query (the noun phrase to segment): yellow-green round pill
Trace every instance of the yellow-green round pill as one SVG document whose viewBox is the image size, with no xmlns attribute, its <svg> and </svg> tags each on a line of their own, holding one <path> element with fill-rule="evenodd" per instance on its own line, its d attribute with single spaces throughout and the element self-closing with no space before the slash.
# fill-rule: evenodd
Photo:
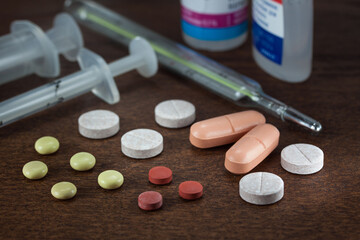
<svg viewBox="0 0 360 240">
<path fill-rule="evenodd" d="M 40 154 L 44 155 L 51 154 L 55 152 L 59 149 L 59 142 L 56 138 L 49 136 L 45 136 L 40 138 L 35 142 L 35 150 Z"/>
<path fill-rule="evenodd" d="M 95 166 L 96 160 L 96 158 L 91 154 L 87 152 L 79 152 L 72 156 L 70 160 L 70 164 L 73 169 L 79 171 L 86 171 L 91 169 Z"/>
<path fill-rule="evenodd" d="M 76 187 L 73 183 L 69 182 L 60 182 L 53 185 L 53 187 L 51 189 L 51 194 L 56 198 L 62 200 L 70 199 L 74 197 L 75 196 L 77 192 L 77 188 Z"/>
<path fill-rule="evenodd" d="M 107 170 L 98 175 L 98 183 L 102 188 L 107 189 L 114 189 L 118 188 L 122 185 L 124 181 L 124 177 L 123 176 L 120 172 L 113 170 Z"/>
<path fill-rule="evenodd" d="M 48 168 L 46 164 L 40 161 L 30 161 L 24 165 L 22 171 L 24 176 L 29 179 L 34 180 L 44 178 L 48 171 Z"/>
</svg>

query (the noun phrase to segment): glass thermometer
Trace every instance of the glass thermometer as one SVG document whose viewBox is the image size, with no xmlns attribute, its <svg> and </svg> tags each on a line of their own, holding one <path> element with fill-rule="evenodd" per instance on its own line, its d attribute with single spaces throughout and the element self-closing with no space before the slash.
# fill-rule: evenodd
<svg viewBox="0 0 360 240">
<path fill-rule="evenodd" d="M 127 46 L 131 40 L 137 36 L 143 37 L 147 39 L 157 54 L 160 64 L 174 72 L 184 76 L 223 97 L 241 106 L 248 106 L 261 108 L 284 121 L 288 121 L 296 123 L 315 132 L 321 131 L 322 127 L 319 122 L 289 106 L 267 95 L 263 92 L 261 87 L 257 82 L 226 67 L 182 45 L 168 39 L 94 2 L 81 0 L 65 0 L 65 9 L 80 23 L 122 44 Z"/>
</svg>

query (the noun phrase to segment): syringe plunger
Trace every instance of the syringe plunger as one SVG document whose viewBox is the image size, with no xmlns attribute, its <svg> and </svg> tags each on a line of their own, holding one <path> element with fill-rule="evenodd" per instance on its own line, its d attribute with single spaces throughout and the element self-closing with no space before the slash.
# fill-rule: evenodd
<svg viewBox="0 0 360 240">
<path fill-rule="evenodd" d="M 0 126 L 4 126 L 10 123 L 62 102 L 91 91 L 97 96 L 110 104 L 117 103 L 120 99 L 118 90 L 113 78 L 114 77 L 131 70 L 136 69 L 143 77 L 151 77 L 156 73 L 158 68 L 156 55 L 149 43 L 145 40 L 141 38 L 135 38 L 130 44 L 130 55 L 126 57 L 113 62 L 108 65 L 100 56 L 86 49 L 82 49 L 79 54 L 79 62 L 82 70 L 55 81 L 32 90 L 0 103 Z"/>
</svg>

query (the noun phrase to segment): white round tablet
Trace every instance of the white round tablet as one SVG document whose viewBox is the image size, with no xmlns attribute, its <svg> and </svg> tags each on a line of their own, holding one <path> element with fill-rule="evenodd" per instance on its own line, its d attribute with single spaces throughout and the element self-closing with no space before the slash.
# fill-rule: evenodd
<svg viewBox="0 0 360 240">
<path fill-rule="evenodd" d="M 248 174 L 241 178 L 239 185 L 239 189 L 240 197 L 247 202 L 258 205 L 263 205 L 272 204 L 282 199 L 284 192 L 284 183 L 282 179 L 278 176 L 274 174 L 266 172 L 257 172 L 255 173 Z"/>
<path fill-rule="evenodd" d="M 161 134 L 156 131 L 149 129 L 136 129 L 131 131 L 130 131 L 123 135 L 121 139 L 121 149 L 124 154 L 129 157 L 137 159 L 141 159 L 150 158 L 155 156 L 161 153 L 163 149 L 163 138 Z"/>
<path fill-rule="evenodd" d="M 286 147 L 282 150 L 281 155 L 281 166 L 289 172 L 296 174 L 301 174 L 303 175 L 316 173 L 322 169 L 324 164 L 324 155 L 323 151 L 319 148 L 313 145 L 309 144 L 304 144 L 300 143 L 298 144 L 293 144 Z"/>
<path fill-rule="evenodd" d="M 195 118 L 195 108 L 193 104 L 189 102 L 182 100 L 168 100 L 160 103 L 155 107 L 155 121 L 161 126 L 169 128 L 180 128 L 188 126 L 194 122 Z"/>
<path fill-rule="evenodd" d="M 106 110 L 95 110 L 84 113 L 80 116 L 78 120 L 79 130 L 80 134 L 85 137 L 92 139 L 102 139 L 110 137 L 114 135 L 119 131 L 120 127 L 120 119 L 118 115 L 110 111 Z"/>
</svg>

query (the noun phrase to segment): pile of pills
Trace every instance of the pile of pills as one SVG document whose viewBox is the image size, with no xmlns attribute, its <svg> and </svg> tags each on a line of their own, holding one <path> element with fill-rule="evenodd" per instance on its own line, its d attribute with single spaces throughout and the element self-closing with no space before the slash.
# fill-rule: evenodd
<svg viewBox="0 0 360 240">
<path fill-rule="evenodd" d="M 255 111 L 246 111 L 222 116 L 201 121 L 196 123 L 191 126 L 189 139 L 192 145 L 199 148 L 210 148 L 236 142 L 226 153 L 224 164 L 226 169 L 233 174 L 245 174 L 249 172 L 265 159 L 278 145 L 280 133 L 273 125 L 266 123 L 265 117 L 261 114 Z M 239 194 L 241 198 L 247 202 L 254 204 L 261 205 L 271 204 L 281 200 L 284 194 L 284 182 L 280 177 L 274 174 L 265 172 L 259 172 L 246 175 L 239 181 Z M 281 166 L 289 172 L 296 174 L 311 174 L 322 170 L 324 155 L 322 150 L 315 146 L 308 144 L 293 144 L 283 149 L 281 153 Z"/>
<path fill-rule="evenodd" d="M 225 168 L 232 173 L 237 174 L 243 174 L 249 172 L 268 156 L 278 145 L 280 133 L 273 125 L 265 123 L 266 119 L 261 113 L 252 110 L 226 115 L 205 120 L 196 123 L 191 126 L 189 140 L 195 146 L 201 148 L 210 148 L 236 142 L 226 153 L 225 158 Z"/>
<path fill-rule="evenodd" d="M 121 149 L 124 155 L 131 158 L 140 159 L 151 158 L 160 154 L 163 150 L 163 137 L 159 132 L 149 129 L 135 129 L 124 134 L 121 139 Z M 104 139 L 116 135 L 120 129 L 120 119 L 117 114 L 106 110 L 95 110 L 83 114 L 78 118 L 79 129 L 79 133 L 83 136 L 90 139 Z M 195 108 L 191 103 L 181 100 L 169 100 L 158 104 L 155 109 L 155 120 L 159 125 L 170 128 L 181 128 L 190 125 L 195 119 Z M 115 170 L 106 170 L 99 174 L 97 180 L 100 187 L 109 190 L 117 189 L 123 185 L 124 179 L 123 175 L 119 172 Z M 96 164 L 96 160 L 95 156 L 87 152 L 79 152 L 70 157 L 70 167 L 77 171 L 88 171 L 94 168 Z M 141 193 L 138 197 L 138 206 L 144 210 L 155 210 L 161 208 L 163 203 L 162 195 L 158 192 L 152 191 L 148 191 Z M 156 185 L 166 185 L 171 183 L 173 179 L 172 170 L 163 166 L 157 166 L 149 170 L 149 181 Z M 193 200 L 201 197 L 203 193 L 203 188 L 200 183 L 193 181 L 188 181 L 179 184 L 179 196 L 188 200 Z M 23 170 L 24 176 L 32 180 L 44 178 L 49 170 L 46 164 L 40 161 L 31 161 L 24 165 Z M 73 198 L 77 192 L 76 186 L 70 182 L 58 182 L 51 189 L 51 193 L 56 199 L 64 200 Z M 37 140 L 35 144 L 35 150 L 42 155 L 47 155 L 55 153 L 59 148 L 60 144 L 56 138 L 50 136 L 46 136 Z"/>
<path fill-rule="evenodd" d="M 245 176 L 239 181 L 239 192 L 242 199 L 250 203 L 260 205 L 272 204 L 280 200 L 284 194 L 284 181 L 278 176 L 272 173 L 260 172 L 252 173 Z M 281 153 L 281 166 L 287 171 L 295 174 L 306 175 L 315 173 L 319 171 L 323 168 L 324 160 L 324 155 L 322 149 L 310 144 L 303 144 L 293 144 L 284 148 Z"/>
<path fill-rule="evenodd" d="M 70 165 L 74 170 L 79 171 L 86 171 L 90 170 L 95 167 L 96 162 L 96 158 L 91 153 L 85 152 L 80 152 L 73 155 L 70 160 Z M 98 183 L 102 188 L 107 189 L 114 189 L 118 188 L 123 184 L 124 180 L 123 176 L 120 172 L 113 170 L 108 170 L 99 174 L 98 179 Z M 47 165 L 41 161 L 30 161 L 24 165 L 22 170 L 25 177 L 29 179 L 34 180 L 41 179 L 45 177 L 48 171 Z M 73 183 L 69 182 L 59 182 L 54 185 L 51 189 L 51 194 L 56 198 L 62 200 L 70 199 L 74 197 L 77 192 L 77 188 Z M 38 153 L 42 155 L 46 155 L 54 153 L 58 150 L 60 145 L 58 140 L 55 138 L 50 136 L 46 136 L 38 139 L 35 143 L 35 149 Z"/>
<path fill-rule="evenodd" d="M 205 149 L 237 142 L 226 152 L 224 164 L 228 171 L 235 174 L 244 174 L 249 172 L 265 159 L 278 146 L 280 134 L 276 127 L 267 123 L 265 118 L 261 113 L 254 111 L 246 111 L 237 113 L 221 116 L 197 122 L 191 126 L 189 140 L 193 146 Z M 252 204 L 261 205 L 272 204 L 282 199 L 284 195 L 284 182 L 280 177 L 272 173 L 264 172 L 255 172 L 243 176 L 239 182 L 239 195 L 245 201 Z M 324 152 L 319 148 L 309 144 L 300 143 L 289 145 L 281 151 L 281 165 L 287 172 L 304 175 L 316 173 L 321 170 L 324 164 Z M 163 136 L 155 130 L 142 128 L 129 131 L 121 137 L 121 151 L 125 156 L 136 159 L 144 159 L 156 157 L 163 151 Z M 81 115 L 78 120 L 80 135 L 90 139 L 102 139 L 112 137 L 120 131 L 120 119 L 118 115 L 106 110 L 94 110 Z M 175 99 L 161 102 L 154 108 L 155 121 L 158 125 L 168 128 L 182 128 L 191 125 L 195 120 L 195 106 L 187 101 Z M 161 209 L 164 200 L 160 192 L 153 191 L 145 191 L 137 197 L 139 209 L 149 211 Z M 119 189 L 124 183 L 124 176 L 116 170 L 106 170 L 99 174 L 97 180 L 100 187 L 107 190 Z M 87 152 L 79 152 L 70 157 L 70 167 L 77 171 L 88 171 L 94 168 L 96 161 L 95 156 Z M 173 171 L 165 166 L 157 166 L 150 169 L 148 175 L 149 182 L 156 185 L 165 186 L 173 182 Z M 203 197 L 203 185 L 196 181 L 186 181 L 179 184 L 178 191 L 179 196 L 185 200 L 194 200 Z M 25 164 L 22 170 L 25 177 L 32 180 L 43 179 L 49 171 L 47 165 L 41 161 L 32 161 Z M 49 136 L 45 136 L 35 141 L 35 150 L 42 155 L 49 155 L 58 151 L 60 144 L 56 138 Z M 70 182 L 59 182 L 52 186 L 51 193 L 55 198 L 64 200 L 73 198 L 77 192 L 76 186 Z"/>
<path fill-rule="evenodd" d="M 141 193 L 138 197 L 138 206 L 143 210 L 149 211 L 152 210 L 156 210 L 162 207 L 163 201 L 162 195 L 158 192 L 152 191 L 148 191 Z M 193 181 L 184 181 L 179 186 L 179 196 L 186 200 L 194 200 L 202 197 L 203 193 L 203 186 L 199 182 Z M 150 169 L 148 176 L 149 180 L 152 184 L 159 185 L 165 185 L 171 183 L 173 178 L 171 169 L 164 166 L 157 166 Z"/>
</svg>

